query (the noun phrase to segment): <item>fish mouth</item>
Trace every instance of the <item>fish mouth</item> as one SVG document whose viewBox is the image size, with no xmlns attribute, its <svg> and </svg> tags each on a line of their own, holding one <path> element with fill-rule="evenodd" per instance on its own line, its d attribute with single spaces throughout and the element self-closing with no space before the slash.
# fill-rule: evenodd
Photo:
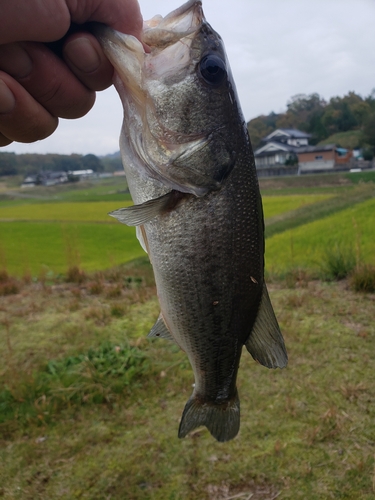
<svg viewBox="0 0 375 500">
<path fill-rule="evenodd" d="M 146 52 L 143 44 L 133 36 L 121 33 L 101 24 L 96 24 L 93 28 L 93 32 L 100 42 L 106 55 L 110 60 L 122 82 L 130 92 L 136 91 L 136 86 L 142 86 L 140 75 L 142 69 L 145 65 L 149 73 L 154 72 L 155 76 L 160 76 L 170 69 L 171 64 L 176 71 L 176 61 L 184 62 L 183 52 L 188 55 L 191 40 L 184 40 L 184 44 L 177 44 L 181 39 L 185 39 L 198 31 L 205 19 L 203 13 L 201 0 L 190 0 L 164 17 L 158 15 L 149 20 L 144 22 L 143 41 L 151 52 Z M 147 60 L 153 59 L 152 63 Z"/>
<path fill-rule="evenodd" d="M 144 30 L 143 41 L 151 47 L 155 47 L 162 48 L 168 45 L 175 43 L 180 39 L 194 32 L 201 26 L 204 16 L 202 9 L 202 4 L 201 0 L 190 0 L 164 17 L 155 15 L 151 20 L 144 22 Z"/>
<path fill-rule="evenodd" d="M 172 181 L 166 170 L 177 160 L 205 147 L 210 141 L 210 133 L 203 131 L 196 133 L 177 133 L 169 128 L 168 120 L 160 120 L 152 94 L 162 80 L 174 79 L 178 75 L 185 75 L 191 65 L 191 45 L 197 33 L 205 22 L 201 0 L 190 0 L 164 17 L 156 16 L 144 23 L 143 44 L 132 35 L 123 34 L 103 25 L 96 25 L 93 30 L 109 60 L 115 68 L 114 83 L 122 101 L 124 109 L 124 127 L 128 148 L 137 157 L 152 176 L 171 188 L 201 196 L 206 193 L 207 189 Z"/>
</svg>

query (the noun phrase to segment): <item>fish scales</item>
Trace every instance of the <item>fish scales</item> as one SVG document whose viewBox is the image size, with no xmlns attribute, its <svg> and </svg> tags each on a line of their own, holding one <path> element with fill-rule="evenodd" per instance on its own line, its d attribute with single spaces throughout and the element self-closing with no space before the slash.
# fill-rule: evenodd
<svg viewBox="0 0 375 500">
<path fill-rule="evenodd" d="M 179 429 L 179 437 L 183 437 L 200 425 L 205 425 L 218 441 L 226 441 L 237 436 L 240 424 L 240 408 L 236 379 L 243 345 L 257 361 L 270 368 L 287 366 L 287 356 L 283 339 L 270 302 L 264 279 L 264 228 L 262 206 L 252 149 L 221 38 L 205 20 L 199 0 L 191 0 L 164 18 L 158 17 L 145 23 L 144 38 L 151 51 L 146 54 L 141 44 L 132 37 L 101 27 L 96 30 L 97 37 L 116 70 L 115 83 L 124 107 L 124 122 L 120 141 L 123 163 L 134 205 L 111 213 L 122 223 L 137 226 L 137 235 L 144 249 L 148 252 L 154 271 L 161 313 L 149 335 L 171 339 L 186 352 L 194 373 L 195 382 L 193 393 L 185 407 Z"/>
</svg>

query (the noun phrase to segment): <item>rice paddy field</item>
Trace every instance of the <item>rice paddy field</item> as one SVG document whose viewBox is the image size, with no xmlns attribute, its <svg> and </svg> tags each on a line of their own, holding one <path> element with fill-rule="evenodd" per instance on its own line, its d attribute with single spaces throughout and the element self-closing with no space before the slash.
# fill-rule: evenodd
<svg viewBox="0 0 375 500">
<path fill-rule="evenodd" d="M 272 301 L 288 348 L 289 362 L 287 369 L 270 371 L 254 362 L 246 351 L 242 356 L 238 384 L 241 401 L 241 431 L 231 443 L 216 443 L 205 428 L 199 429 L 181 441 L 176 436 L 181 414 L 192 389 L 193 375 L 185 354 L 169 341 L 146 338 L 159 313 L 151 267 L 135 236 L 135 232 L 107 215 L 109 211 L 131 204 L 124 179 L 105 179 L 98 182 L 22 190 L 10 179 L 0 183 L 0 419 L 0 499 L 224 500 L 373 499 L 375 495 L 375 223 L 375 172 L 260 179 L 266 226 L 266 272 Z M 364 269 L 366 286 L 354 288 L 353 271 Z"/>
<path fill-rule="evenodd" d="M 106 179 L 100 182 L 78 186 L 74 185 L 74 189 L 64 186 L 24 190 L 16 189 L 0 191 L 0 265 L 11 274 L 17 276 L 46 274 L 53 275 L 64 273 L 70 266 L 78 266 L 85 271 L 103 270 L 141 256 L 143 252 L 135 238 L 135 229 L 120 224 L 107 214 L 112 210 L 131 204 L 124 179 L 120 185 L 118 179 Z M 267 269 L 274 273 L 285 273 L 290 267 L 301 266 L 317 270 L 326 248 L 332 246 L 332 240 L 347 245 L 356 245 L 364 261 L 371 260 L 373 235 L 371 214 L 374 210 L 373 182 L 358 184 L 347 179 L 347 184 L 333 183 L 331 191 L 327 186 L 310 187 L 298 186 L 278 190 L 268 189 L 264 180 L 263 198 L 264 212 L 267 229 Z"/>
</svg>

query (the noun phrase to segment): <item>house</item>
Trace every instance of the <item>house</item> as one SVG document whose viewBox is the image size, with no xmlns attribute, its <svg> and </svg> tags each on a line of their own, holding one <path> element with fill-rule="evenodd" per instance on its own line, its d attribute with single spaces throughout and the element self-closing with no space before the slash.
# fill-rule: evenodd
<svg viewBox="0 0 375 500">
<path fill-rule="evenodd" d="M 75 177 L 80 179 L 83 178 L 89 178 L 94 176 L 94 172 L 93 169 L 80 169 L 82 170 L 78 170 L 68 171 L 69 176 Z"/>
<path fill-rule="evenodd" d="M 334 144 L 313 146 L 309 145 L 310 134 L 305 133 L 295 129 L 278 129 L 262 139 L 263 145 L 254 151 L 255 161 L 258 177 L 277 175 L 289 175 L 309 173 L 319 173 L 336 171 L 341 170 L 350 170 L 355 162 L 352 151 L 338 147 Z"/>
<path fill-rule="evenodd" d="M 278 129 L 262 139 L 263 145 L 254 151 L 255 162 L 258 174 L 258 176 L 279 175 L 292 175 L 298 173 L 298 163 L 297 152 L 300 147 L 308 146 L 311 135 L 295 129 Z"/>
<path fill-rule="evenodd" d="M 26 176 L 21 186 L 22 188 L 29 187 L 34 187 L 37 185 L 50 186 L 54 185 L 68 182 L 68 176 L 66 172 L 62 171 L 44 171 L 37 174 L 30 174 Z"/>
<path fill-rule="evenodd" d="M 352 151 L 338 147 L 334 144 L 328 144 L 330 145 L 312 146 L 301 147 L 297 152 L 299 168 L 299 173 L 320 173 L 330 171 L 336 171 L 346 169 L 351 167 L 353 155 Z"/>
</svg>

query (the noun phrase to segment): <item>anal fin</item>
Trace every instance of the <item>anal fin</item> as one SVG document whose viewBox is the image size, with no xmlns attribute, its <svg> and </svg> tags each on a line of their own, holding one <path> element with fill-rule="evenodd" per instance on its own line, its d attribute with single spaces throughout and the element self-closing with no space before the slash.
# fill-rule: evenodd
<svg viewBox="0 0 375 500">
<path fill-rule="evenodd" d="M 156 322 L 152 328 L 148 335 L 148 337 L 160 337 L 168 340 L 175 341 L 168 329 L 161 314 L 160 314 L 157 321 Z"/>
<path fill-rule="evenodd" d="M 269 368 L 282 368 L 286 367 L 288 360 L 285 344 L 269 297 L 266 285 L 264 283 L 258 314 L 256 320 L 249 338 L 245 344 L 247 349 L 254 359 L 263 365 Z"/>
</svg>

